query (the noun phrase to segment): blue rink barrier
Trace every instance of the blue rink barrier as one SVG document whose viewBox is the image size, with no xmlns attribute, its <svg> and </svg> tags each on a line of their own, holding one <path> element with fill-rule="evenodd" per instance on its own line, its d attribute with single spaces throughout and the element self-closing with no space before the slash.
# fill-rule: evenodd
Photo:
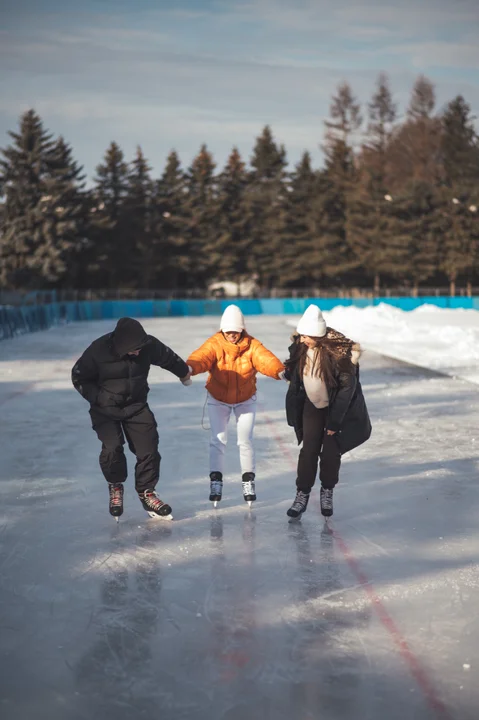
<svg viewBox="0 0 479 720">
<path fill-rule="evenodd" d="M 40 330 L 45 330 L 53 326 L 76 321 L 115 320 L 124 316 L 139 318 L 220 316 L 228 304 L 234 303 L 239 306 L 245 315 L 275 315 L 302 314 L 309 304 L 317 304 L 324 312 L 338 306 L 364 308 L 378 305 L 382 303 L 393 306 L 405 311 L 411 311 L 420 306 L 427 304 L 446 309 L 472 309 L 479 310 L 479 297 L 446 297 L 426 296 L 421 298 L 405 297 L 388 297 L 352 299 L 334 298 L 258 299 L 249 298 L 210 300 L 119 300 L 60 302 L 30 306 L 0 306 L 0 340 Z"/>
</svg>

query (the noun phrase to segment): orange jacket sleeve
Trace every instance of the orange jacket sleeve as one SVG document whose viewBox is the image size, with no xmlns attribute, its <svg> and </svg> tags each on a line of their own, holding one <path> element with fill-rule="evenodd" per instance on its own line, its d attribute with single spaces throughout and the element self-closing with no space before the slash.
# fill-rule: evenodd
<svg viewBox="0 0 479 720">
<path fill-rule="evenodd" d="M 192 374 L 195 375 L 211 371 L 216 361 L 216 354 L 214 345 L 210 337 L 205 343 L 196 350 L 190 354 L 186 362 L 186 364 L 192 368 L 193 372 Z"/>
<path fill-rule="evenodd" d="M 279 375 L 285 368 L 282 362 L 271 352 L 262 345 L 259 341 L 255 340 L 253 349 L 252 358 L 253 365 L 257 371 L 264 375 L 275 379 L 279 379 Z"/>
</svg>

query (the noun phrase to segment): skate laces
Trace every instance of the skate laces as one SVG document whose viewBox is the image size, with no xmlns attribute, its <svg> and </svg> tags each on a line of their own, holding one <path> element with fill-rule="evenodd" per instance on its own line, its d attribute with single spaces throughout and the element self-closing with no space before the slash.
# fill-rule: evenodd
<svg viewBox="0 0 479 720">
<path fill-rule="evenodd" d="M 309 495 L 300 490 L 298 490 L 296 494 L 295 500 L 294 500 L 292 505 L 292 509 L 296 511 L 301 511 L 305 509 L 308 501 Z"/>
<path fill-rule="evenodd" d="M 255 488 L 254 481 L 243 481 L 242 483 L 243 487 L 243 491 L 244 495 L 254 495 L 255 493 Z"/>
<path fill-rule="evenodd" d="M 324 508 L 329 510 L 332 509 L 333 499 L 333 491 L 330 489 L 322 489 L 321 496 L 321 501 Z"/>
<path fill-rule="evenodd" d="M 155 491 L 145 491 L 143 494 L 143 499 L 148 506 L 153 510 L 156 510 L 162 507 L 164 504 L 157 495 Z"/>
<path fill-rule="evenodd" d="M 222 481 L 216 480 L 211 480 L 210 483 L 210 490 L 211 494 L 220 495 L 222 494 L 222 489 L 223 485 Z"/>
<path fill-rule="evenodd" d="M 109 487 L 110 501 L 111 506 L 121 506 L 122 502 L 123 488 L 120 486 L 110 485 Z"/>
</svg>

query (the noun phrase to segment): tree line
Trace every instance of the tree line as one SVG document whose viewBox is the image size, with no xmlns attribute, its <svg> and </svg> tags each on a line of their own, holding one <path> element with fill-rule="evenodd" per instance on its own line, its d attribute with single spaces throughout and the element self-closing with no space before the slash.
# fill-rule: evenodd
<svg viewBox="0 0 479 720">
<path fill-rule="evenodd" d="M 348 82 L 341 83 L 333 96 L 322 145 L 324 160 L 322 168 L 314 168 L 307 150 L 293 169 L 288 169 L 286 149 L 276 142 L 270 126 L 266 126 L 256 141 L 248 164 L 234 147 L 223 169 L 217 169 L 212 154 L 204 144 L 189 168 L 183 168 L 176 152 L 172 150 L 160 178 L 153 178 L 151 168 L 140 147 L 129 164 L 118 144 L 112 141 L 96 171 L 93 187 L 86 190 L 85 175 L 64 138 L 54 138 L 33 108 L 22 115 L 17 132 L 10 132 L 11 143 L 0 152 L 0 286 L 4 289 L 73 288 L 204 289 L 214 280 L 239 282 L 254 277 L 259 288 L 373 288 L 378 294 L 382 288 L 401 285 L 414 293 L 419 286 L 448 283 L 453 295 L 459 282 L 471 288 L 478 278 L 479 236 L 479 143 L 470 106 L 461 95 L 437 111 L 434 85 L 421 75 L 413 86 L 406 113 L 400 117 L 386 74 L 379 75 L 370 103 L 362 110 Z"/>
</svg>

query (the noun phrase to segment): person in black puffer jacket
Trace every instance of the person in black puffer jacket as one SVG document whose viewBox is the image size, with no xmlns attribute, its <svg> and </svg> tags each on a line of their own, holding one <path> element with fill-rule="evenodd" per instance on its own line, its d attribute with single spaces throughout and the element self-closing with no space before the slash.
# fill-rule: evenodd
<svg viewBox="0 0 479 720">
<path fill-rule="evenodd" d="M 158 450 L 158 436 L 156 420 L 147 403 L 149 389 L 147 380 L 151 364 L 157 365 L 173 373 L 186 385 L 191 384 L 188 366 L 176 353 L 156 338 L 147 334 L 139 321 L 126 317 L 119 320 L 114 331 L 97 339 L 88 347 L 72 369 L 72 381 L 75 388 L 90 404 L 90 414 L 93 428 L 102 444 L 100 456 L 100 466 L 109 486 L 110 500 L 110 514 L 117 518 L 123 513 L 123 484 L 127 476 L 127 465 L 123 447 L 126 437 L 130 450 L 136 455 L 135 486 L 143 506 L 151 516 L 171 516 L 171 507 L 160 500 L 154 491 L 158 481 L 161 457 Z"/>
<path fill-rule="evenodd" d="M 286 413 L 288 425 L 294 427 L 299 444 L 304 443 L 299 455 L 296 484 L 297 492 L 294 502 L 287 512 L 289 517 L 298 518 L 304 513 L 307 507 L 311 490 L 315 483 L 319 461 L 321 486 L 320 495 L 321 513 L 326 517 L 333 515 L 333 490 L 338 482 L 341 456 L 366 441 L 371 436 L 371 425 L 359 378 L 359 365 L 360 347 L 337 331 L 327 327 L 320 309 L 310 304 L 300 320 L 290 348 L 290 357 L 285 363 L 285 378 L 290 382 L 286 398 Z"/>
</svg>

